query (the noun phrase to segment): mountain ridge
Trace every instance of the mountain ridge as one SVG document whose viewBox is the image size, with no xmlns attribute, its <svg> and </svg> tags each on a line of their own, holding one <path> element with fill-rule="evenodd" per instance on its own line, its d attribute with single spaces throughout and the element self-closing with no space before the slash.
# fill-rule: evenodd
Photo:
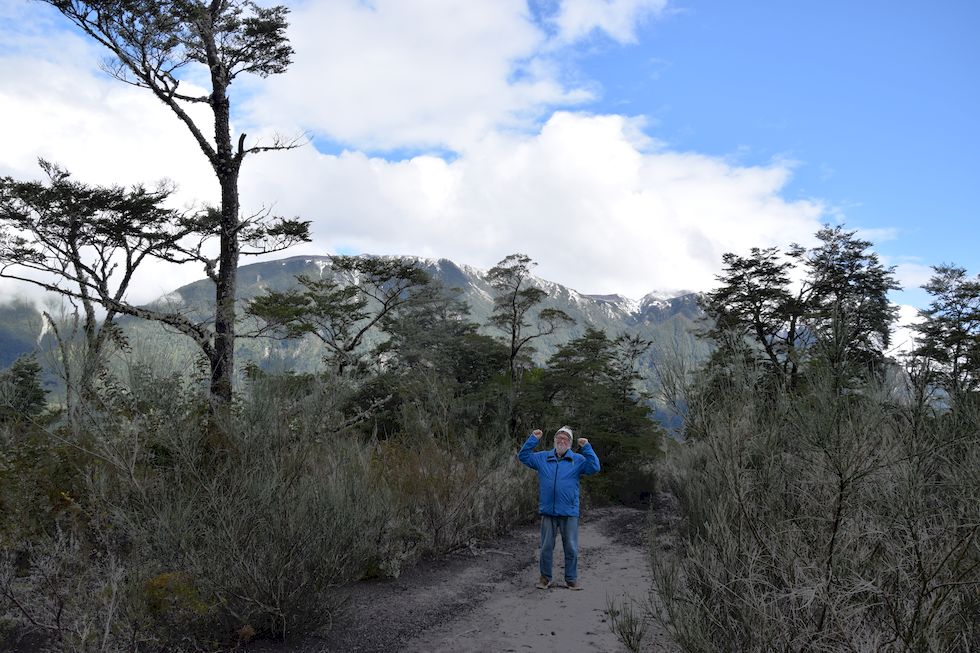
<svg viewBox="0 0 980 653">
<path fill-rule="evenodd" d="M 559 308 L 576 320 L 573 326 L 536 340 L 535 363 L 541 364 L 564 343 L 583 334 L 588 327 L 604 330 L 611 338 L 622 334 L 637 335 L 653 343 L 646 356 L 640 361 L 641 371 L 647 378 L 641 389 L 647 392 L 657 392 L 652 369 L 665 349 L 676 350 L 697 360 L 707 353 L 707 345 L 696 336 L 696 323 L 703 315 L 698 302 L 699 293 L 654 291 L 637 300 L 617 294 L 589 295 L 550 280 L 532 275 L 530 282 L 546 293 L 540 308 Z M 481 325 L 480 332 L 499 336 L 500 332 L 488 324 L 493 308 L 494 291 L 487 278 L 487 270 L 445 258 L 380 254 L 380 258 L 413 262 L 446 287 L 459 289 L 459 298 L 469 306 L 469 319 Z M 297 255 L 243 265 L 238 268 L 238 298 L 241 303 L 271 290 L 284 291 L 294 287 L 299 274 L 322 278 L 332 269 L 330 255 Z M 325 352 L 322 345 L 312 335 L 298 340 L 285 342 L 243 338 L 236 346 L 240 363 L 252 362 L 270 370 L 308 372 L 318 368 Z M 121 318 L 119 322 L 134 348 L 153 351 L 153 356 L 163 359 L 163 369 L 183 370 L 198 357 L 196 346 L 187 338 L 161 325 L 132 318 Z M 213 314 L 214 284 L 208 279 L 202 279 L 174 289 L 147 304 L 158 309 L 178 310 L 195 320 L 205 320 Z M 4 340 L 4 325 L 0 325 L 0 343 L 10 343 L 16 351 L 0 351 L 3 360 L 12 361 L 19 354 L 37 347 L 43 323 L 35 306 L 32 312 L 21 303 L 14 313 L 24 313 L 20 319 L 8 319 L 3 322 L 18 325 L 18 335 Z M 31 338 L 24 333 L 24 325 L 36 326 Z"/>
</svg>

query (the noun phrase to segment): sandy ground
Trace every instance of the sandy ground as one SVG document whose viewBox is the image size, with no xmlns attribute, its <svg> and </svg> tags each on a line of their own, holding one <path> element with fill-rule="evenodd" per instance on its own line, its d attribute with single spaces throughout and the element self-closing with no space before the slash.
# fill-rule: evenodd
<svg viewBox="0 0 980 653">
<path fill-rule="evenodd" d="M 490 598 L 470 612 L 443 625 L 437 625 L 404 644 L 403 650 L 411 652 L 442 651 L 478 652 L 487 651 L 626 651 L 610 629 L 607 612 L 608 598 L 620 601 L 627 597 L 644 598 L 651 589 L 646 553 L 628 539 L 614 538 L 606 527 L 623 515 L 613 511 L 580 524 L 579 574 L 583 591 L 569 591 L 560 581 L 547 590 L 536 589 L 533 584 L 538 575 L 536 559 L 514 576 L 496 582 Z M 553 575 L 557 579 L 564 577 L 558 567 Z M 642 512 L 636 522 L 642 526 Z M 619 518 L 619 524 L 630 523 Z"/>
<path fill-rule="evenodd" d="M 538 524 L 532 524 L 502 538 L 470 550 L 423 563 L 394 580 L 362 582 L 351 586 L 345 613 L 339 617 L 329 635 L 287 649 L 294 652 L 332 651 L 389 652 L 626 651 L 611 630 L 607 610 L 609 598 L 620 602 L 627 597 L 643 601 L 651 590 L 646 551 L 647 512 L 618 507 L 592 510 L 584 515 L 580 523 L 579 579 L 584 590 L 571 592 L 560 580 L 547 590 L 536 589 Z M 652 628 L 645 649 L 661 650 L 662 635 Z M 563 578 L 560 541 L 556 546 L 554 578 Z M 249 647 L 250 651 L 271 650 Z"/>
</svg>

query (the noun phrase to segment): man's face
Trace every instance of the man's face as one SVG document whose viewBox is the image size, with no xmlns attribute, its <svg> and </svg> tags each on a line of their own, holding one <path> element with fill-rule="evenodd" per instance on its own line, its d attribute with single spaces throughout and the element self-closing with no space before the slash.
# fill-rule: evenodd
<svg viewBox="0 0 980 653">
<path fill-rule="evenodd" d="M 558 455 L 562 455 L 571 447 L 571 440 L 566 432 L 560 432 L 555 434 L 554 440 L 555 448 Z"/>
</svg>

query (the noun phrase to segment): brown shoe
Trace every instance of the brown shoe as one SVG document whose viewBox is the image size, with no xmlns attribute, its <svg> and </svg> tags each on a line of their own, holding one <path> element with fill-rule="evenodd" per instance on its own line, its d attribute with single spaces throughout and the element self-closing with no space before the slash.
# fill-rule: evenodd
<svg viewBox="0 0 980 653">
<path fill-rule="evenodd" d="M 537 584 L 536 583 L 536 588 L 544 590 L 549 588 L 552 582 L 547 578 L 541 575 Z"/>
<path fill-rule="evenodd" d="M 568 589 L 577 591 L 582 589 L 581 585 L 576 581 L 566 581 L 566 586 Z"/>
</svg>

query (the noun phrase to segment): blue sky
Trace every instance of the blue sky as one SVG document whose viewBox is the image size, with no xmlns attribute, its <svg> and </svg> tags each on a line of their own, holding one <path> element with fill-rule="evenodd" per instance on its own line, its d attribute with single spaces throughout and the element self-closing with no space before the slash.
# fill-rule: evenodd
<svg viewBox="0 0 980 653">
<path fill-rule="evenodd" d="M 286 75 L 238 83 L 235 127 L 255 138 L 308 132 L 314 146 L 245 163 L 242 202 L 313 220 L 315 241 L 293 253 L 365 252 L 446 257 L 483 268 L 518 250 L 539 261 L 538 274 L 588 293 L 618 292 L 636 298 L 651 290 L 708 289 L 720 268 L 722 252 L 804 241 L 824 222 L 841 222 L 865 234 L 911 289 L 927 279 L 930 265 L 950 261 L 980 273 L 975 223 L 980 205 L 980 83 L 980 40 L 970 37 L 980 23 L 980 4 L 971 2 L 748 2 L 645 0 L 411 0 L 322 0 L 290 3 L 295 60 Z M 0 154 L 0 174 L 37 177 L 36 156 L 60 161 L 88 181 L 134 183 L 167 177 L 176 181 L 186 202 L 213 198 L 215 189 L 207 166 L 180 125 L 147 94 L 109 79 L 97 70 L 103 52 L 42 3 L 0 0 L 0 116 L 12 129 Z M 152 268 L 134 291 L 149 299 L 201 275 L 200 270 Z M 926 295 L 913 289 L 894 296 L 899 303 L 925 305 Z"/>
<path fill-rule="evenodd" d="M 651 117 L 650 133 L 677 148 L 733 157 L 750 165 L 781 157 L 799 162 L 785 191 L 788 196 L 819 197 L 839 209 L 847 224 L 870 230 L 879 251 L 897 260 L 918 259 L 927 264 L 950 260 L 980 273 L 977 242 L 980 207 L 980 117 L 980 2 L 756 2 L 691 1 L 659 21 L 648 21 L 639 28 L 637 44 L 623 46 L 600 42 L 579 64 L 586 75 L 603 81 L 603 94 L 595 106 L 597 111 L 626 111 Z"/>
</svg>

